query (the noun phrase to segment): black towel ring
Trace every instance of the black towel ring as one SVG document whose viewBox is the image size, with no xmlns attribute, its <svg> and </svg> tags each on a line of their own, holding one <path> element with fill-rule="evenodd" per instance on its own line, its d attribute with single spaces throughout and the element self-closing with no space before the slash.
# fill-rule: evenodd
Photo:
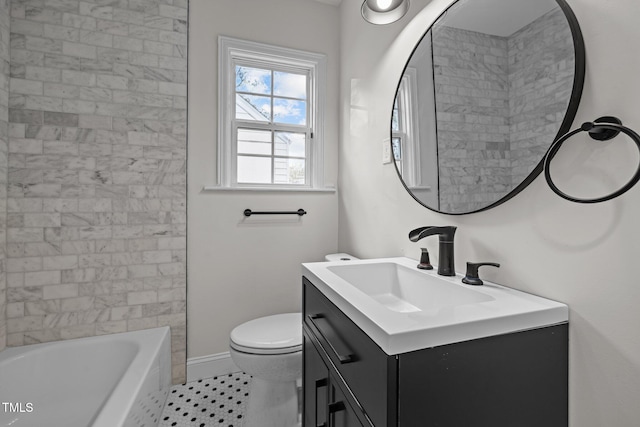
<svg viewBox="0 0 640 427">
<path fill-rule="evenodd" d="M 621 132 L 632 138 L 640 151 L 640 135 L 627 127 L 622 125 L 621 121 L 614 117 L 606 116 L 595 120 L 594 122 L 586 122 L 579 128 L 569 132 L 561 137 L 552 144 L 547 153 L 544 160 L 544 172 L 545 178 L 549 186 L 556 194 L 565 199 L 573 202 L 586 204 L 603 202 L 610 200 L 623 194 L 635 185 L 640 179 L 640 162 L 634 176 L 622 187 L 616 191 L 608 195 L 599 198 L 589 199 L 576 198 L 561 191 L 553 182 L 550 175 L 549 166 L 551 161 L 557 153 L 563 143 L 569 138 L 582 131 L 588 132 L 591 138 L 601 141 L 610 140 Z"/>
</svg>

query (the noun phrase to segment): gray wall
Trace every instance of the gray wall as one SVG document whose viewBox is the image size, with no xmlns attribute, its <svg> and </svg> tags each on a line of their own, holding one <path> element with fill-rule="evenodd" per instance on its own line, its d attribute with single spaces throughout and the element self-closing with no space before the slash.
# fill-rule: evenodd
<svg viewBox="0 0 640 427">
<path fill-rule="evenodd" d="M 185 379 L 186 323 L 186 181 L 187 0 L 137 0 L 87 1 L 13 0 L 11 10 L 11 76 L 9 106 L 9 168 L 7 234 L 7 345 L 12 346 L 136 330 L 168 325 L 172 328 L 173 381 L 180 382 Z"/>
<path fill-rule="evenodd" d="M 10 36 L 9 25 L 10 21 L 9 14 L 9 0 L 0 0 L 0 351 L 6 346 L 6 276 L 5 272 L 6 246 L 6 228 L 7 174 L 8 125 L 9 78 L 9 54 Z"/>
<path fill-rule="evenodd" d="M 325 185 L 335 186 L 337 181 L 338 119 L 339 8 L 313 0 L 191 0 L 190 5 L 190 43 L 191 65 L 189 69 L 189 163 L 188 232 L 189 272 L 188 353 L 189 359 L 228 352 L 229 333 L 235 326 L 257 317 L 301 310 L 300 263 L 323 260 L 324 255 L 337 251 L 337 209 L 339 193 L 335 192 L 271 191 L 203 191 L 203 186 L 216 186 L 217 122 L 218 35 L 221 35 L 324 54 L 327 58 L 327 81 L 324 138 L 324 173 Z M 247 208 L 258 210 L 295 210 L 302 208 L 309 212 L 306 216 L 244 217 L 242 213 Z"/>
<path fill-rule="evenodd" d="M 397 23 L 382 28 L 366 23 L 360 15 L 361 0 L 343 0 L 341 7 L 341 54 L 340 223 L 340 250 L 364 258 L 404 255 L 417 260 L 423 245 L 430 250 L 434 265 L 438 262 L 438 239 L 429 237 L 418 244 L 408 241 L 407 234 L 413 228 L 429 225 L 457 225 L 455 252 L 457 270 L 464 273 L 465 261 L 495 261 L 501 263 L 500 269 L 486 269 L 482 273 L 487 280 L 566 303 L 570 309 L 569 412 L 570 427 L 635 426 L 640 418 L 640 334 L 640 288 L 634 276 L 640 250 L 640 185 L 610 202 L 592 205 L 579 205 L 555 196 L 541 176 L 522 192 L 507 202 L 493 209 L 476 214 L 455 216 L 438 214 L 422 207 L 405 191 L 398 178 L 393 164 L 382 164 L 378 142 L 388 137 L 390 114 L 398 80 L 415 43 L 452 0 L 413 0 L 407 16 Z M 573 127 L 606 114 L 619 116 L 625 125 L 640 130 L 640 118 L 636 112 L 640 88 L 637 72 L 640 68 L 640 57 L 634 45 L 640 34 L 637 18 L 640 13 L 640 2 L 633 0 L 606 2 L 595 0 L 572 0 L 570 4 L 580 23 L 587 48 L 585 89 Z M 567 141 L 554 160 L 554 170 L 576 178 L 573 188 L 582 196 L 603 195 L 629 180 L 638 163 L 637 147 L 627 139 L 618 137 L 609 144 L 591 144 L 587 136 Z"/>
</svg>

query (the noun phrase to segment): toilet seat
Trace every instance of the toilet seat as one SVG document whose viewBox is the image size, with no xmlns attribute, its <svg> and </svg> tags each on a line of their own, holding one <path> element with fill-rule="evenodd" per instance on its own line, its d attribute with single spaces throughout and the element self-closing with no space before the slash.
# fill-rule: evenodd
<svg viewBox="0 0 640 427">
<path fill-rule="evenodd" d="M 297 352 L 302 350 L 302 320 L 301 313 L 286 313 L 259 318 L 249 321 L 238 326 L 233 329 L 230 335 L 230 345 L 232 349 L 240 352 L 252 354 L 285 354 Z"/>
</svg>

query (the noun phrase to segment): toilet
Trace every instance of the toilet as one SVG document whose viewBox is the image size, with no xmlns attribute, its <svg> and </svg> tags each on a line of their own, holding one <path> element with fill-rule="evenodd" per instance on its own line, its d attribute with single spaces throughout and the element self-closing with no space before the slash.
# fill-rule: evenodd
<svg viewBox="0 0 640 427">
<path fill-rule="evenodd" d="M 245 427 L 291 427 L 300 426 L 297 383 L 302 376 L 302 313 L 285 313 L 258 318 L 244 323 L 234 328 L 230 335 L 230 354 L 233 361 L 242 371 L 252 376 L 245 420 Z M 344 253 L 326 255 L 325 261 L 346 261 L 357 258 Z"/>
</svg>

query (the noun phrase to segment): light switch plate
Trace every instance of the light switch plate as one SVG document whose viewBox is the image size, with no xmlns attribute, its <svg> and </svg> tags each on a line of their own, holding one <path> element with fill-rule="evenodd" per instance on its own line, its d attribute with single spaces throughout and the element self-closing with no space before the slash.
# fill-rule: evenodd
<svg viewBox="0 0 640 427">
<path fill-rule="evenodd" d="M 391 147 L 390 140 L 391 139 L 387 138 L 382 141 L 382 160 L 383 164 L 387 164 L 391 163 Z"/>
</svg>

